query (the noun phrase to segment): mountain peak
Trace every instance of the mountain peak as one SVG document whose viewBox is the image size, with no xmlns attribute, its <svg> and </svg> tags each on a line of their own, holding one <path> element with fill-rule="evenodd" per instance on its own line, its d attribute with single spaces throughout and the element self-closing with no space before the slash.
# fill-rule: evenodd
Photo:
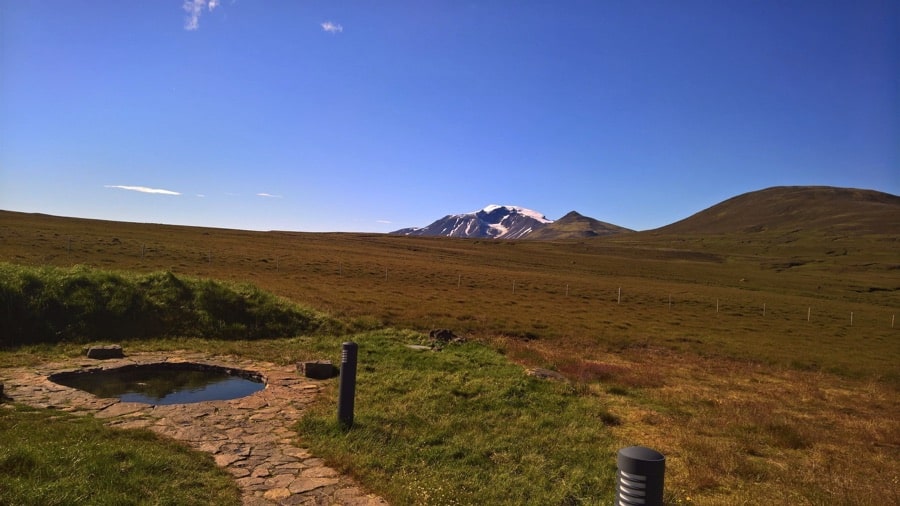
<svg viewBox="0 0 900 506">
<path fill-rule="evenodd" d="M 542 213 L 518 206 L 491 204 L 477 211 L 461 214 L 446 216 L 425 227 L 401 229 L 390 233 L 397 235 L 461 237 L 476 238 L 519 239 L 551 223 Z"/>
<path fill-rule="evenodd" d="M 528 236 L 527 239 L 549 240 L 574 239 L 606 236 L 629 232 L 632 230 L 584 216 L 576 211 L 571 211 L 562 218 L 548 225 Z"/>
</svg>

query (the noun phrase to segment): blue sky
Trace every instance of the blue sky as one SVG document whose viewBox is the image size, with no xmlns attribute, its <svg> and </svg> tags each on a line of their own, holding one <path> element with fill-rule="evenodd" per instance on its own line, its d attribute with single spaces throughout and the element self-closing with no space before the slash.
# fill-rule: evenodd
<svg viewBox="0 0 900 506">
<path fill-rule="evenodd" d="M 639 231 L 663 226 L 735 195 L 777 185 L 823 185 L 867 188 L 900 195 L 900 1 L 532 1 L 528 0 L 418 1 L 143 0 L 113 1 L 30 0 L 0 2 L 0 209 L 118 220 L 268 230 L 385 232 L 496 204 L 523 205 L 556 220 L 571 210 Z"/>
</svg>

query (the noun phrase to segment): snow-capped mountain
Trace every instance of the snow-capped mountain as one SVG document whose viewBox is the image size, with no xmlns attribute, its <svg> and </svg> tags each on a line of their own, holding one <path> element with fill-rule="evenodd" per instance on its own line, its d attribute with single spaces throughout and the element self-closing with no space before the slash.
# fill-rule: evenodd
<svg viewBox="0 0 900 506">
<path fill-rule="evenodd" d="M 483 209 L 469 213 L 446 216 L 425 227 L 401 229 L 390 233 L 397 235 L 461 237 L 470 238 L 518 239 L 553 222 L 540 213 L 529 209 L 513 206 L 489 205 Z"/>
</svg>

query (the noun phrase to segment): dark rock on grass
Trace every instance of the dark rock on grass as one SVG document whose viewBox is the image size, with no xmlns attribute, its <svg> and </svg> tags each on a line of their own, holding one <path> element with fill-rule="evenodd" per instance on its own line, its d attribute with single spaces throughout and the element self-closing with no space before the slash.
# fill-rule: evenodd
<svg viewBox="0 0 900 506">
<path fill-rule="evenodd" d="M 429 339 L 436 342 L 441 343 L 451 343 L 462 342 L 466 340 L 464 338 L 456 335 L 451 330 L 447 329 L 433 329 L 429 334 Z"/>
<path fill-rule="evenodd" d="M 316 361 L 301 362 L 297 364 L 297 369 L 307 377 L 313 379 L 329 379 L 339 375 L 339 369 L 333 365 L 331 361 L 325 360 Z"/>
</svg>

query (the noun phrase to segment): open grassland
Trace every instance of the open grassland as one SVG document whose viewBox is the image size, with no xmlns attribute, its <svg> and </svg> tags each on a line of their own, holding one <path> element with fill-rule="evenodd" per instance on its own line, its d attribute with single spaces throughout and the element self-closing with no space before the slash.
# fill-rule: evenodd
<svg viewBox="0 0 900 506">
<path fill-rule="evenodd" d="M 424 330 L 443 326 L 474 337 L 505 337 L 579 344 L 586 354 L 637 345 L 653 345 L 705 355 L 715 355 L 897 381 L 898 345 L 900 302 L 900 236 L 822 237 L 803 233 L 749 236 L 673 237 L 633 234 L 613 239 L 557 243 L 459 240 L 354 234 L 267 233 L 63 219 L 0 212 L 0 260 L 25 265 L 83 265 L 142 273 L 161 271 L 251 284 L 346 320 Z"/>
<path fill-rule="evenodd" d="M 616 448 L 632 444 L 653 446 L 669 456 L 667 486 L 669 503 L 726 504 L 879 504 L 900 485 L 899 321 L 891 325 L 900 303 L 900 238 L 889 235 L 850 237 L 791 231 L 732 236 L 674 236 L 635 234 L 608 239 L 554 243 L 473 241 L 352 234 L 266 233 L 97 222 L 0 213 L 0 260 L 22 265 L 85 265 L 143 273 L 169 271 L 177 274 L 250 283 L 344 320 L 357 329 L 390 326 L 420 330 L 443 326 L 487 343 L 513 361 L 555 369 L 578 381 L 573 388 L 590 413 L 598 434 L 596 458 L 612 461 Z M 356 473 L 375 490 L 386 487 L 369 455 L 400 450 L 398 441 L 420 442 L 421 434 L 442 427 L 416 415 L 419 395 L 448 398 L 446 407 L 461 399 L 425 383 L 410 388 L 402 360 L 388 352 L 373 355 L 369 379 L 380 394 L 373 418 L 388 411 L 383 403 L 394 392 L 397 404 L 389 407 L 398 427 L 409 426 L 408 433 L 390 436 L 372 433 L 381 422 L 362 424 L 361 430 L 344 438 L 324 426 L 334 407 L 326 404 L 302 428 L 312 443 L 340 449 L 328 457 Z M 221 344 L 222 352 L 259 353 L 286 361 L 310 353 L 310 342 L 265 339 L 249 345 Z M 461 374 L 450 357 L 425 368 L 431 374 Z M 6 361 L 28 361 L 29 351 L 5 352 Z M 526 444 L 538 448 L 544 444 L 539 430 Z M 438 443 L 437 456 L 454 443 L 446 438 Z M 401 373 L 396 379 L 380 373 L 393 367 Z M 42 348 L 33 353 L 60 353 L 60 348 Z M 868 476 L 872 469 L 880 469 L 877 480 Z M 395 486 L 414 489 L 408 480 Z M 573 492 L 569 503 L 583 497 Z"/>
</svg>

